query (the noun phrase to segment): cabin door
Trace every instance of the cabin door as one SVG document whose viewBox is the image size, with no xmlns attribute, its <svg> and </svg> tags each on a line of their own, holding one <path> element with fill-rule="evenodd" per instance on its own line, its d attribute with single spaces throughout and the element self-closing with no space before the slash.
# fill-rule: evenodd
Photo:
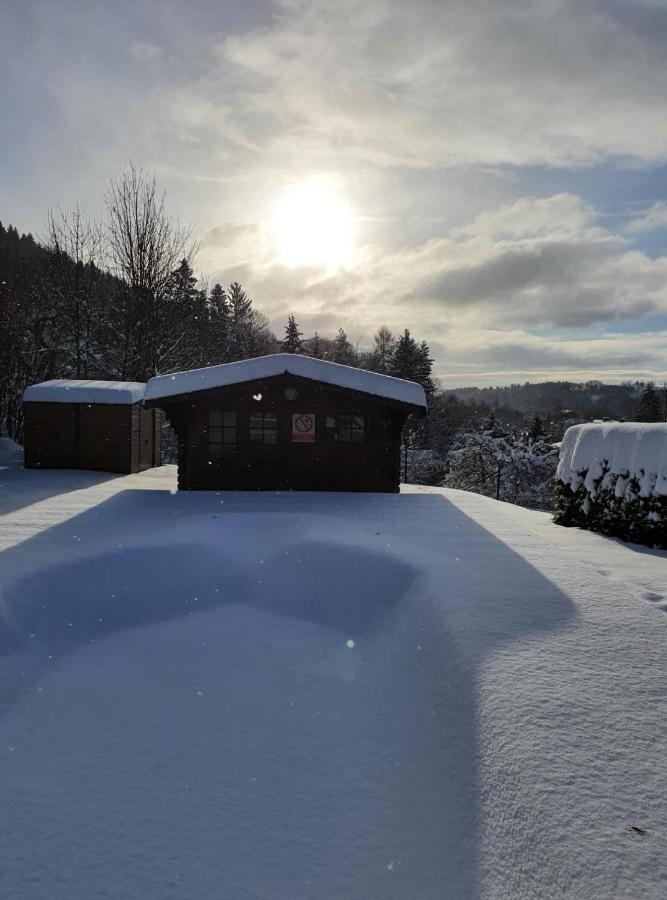
<svg viewBox="0 0 667 900">
<path fill-rule="evenodd" d="M 154 463 L 154 441 L 155 437 L 154 428 L 154 415 L 153 410 L 139 407 L 139 470 L 143 471 L 152 467 Z"/>
</svg>

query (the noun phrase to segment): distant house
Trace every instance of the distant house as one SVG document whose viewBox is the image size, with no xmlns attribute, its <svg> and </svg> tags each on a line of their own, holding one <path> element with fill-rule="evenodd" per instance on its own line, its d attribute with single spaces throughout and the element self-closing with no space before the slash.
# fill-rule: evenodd
<svg viewBox="0 0 667 900">
<path fill-rule="evenodd" d="M 25 468 L 41 468 L 86 469 L 119 473 L 135 473 L 160 464 L 160 411 L 143 408 L 142 404 L 145 387 L 144 383 L 58 379 L 30 386 L 24 392 L 25 437 L 24 438 Z"/>
<path fill-rule="evenodd" d="M 144 405 L 162 409 L 178 437 L 178 482 L 180 489 L 303 490 L 396 492 L 399 488 L 401 430 L 409 413 L 424 414 L 427 402 L 422 387 L 415 383 L 296 354 L 278 354 L 201 369 L 155 377 L 147 382 Z"/>
</svg>

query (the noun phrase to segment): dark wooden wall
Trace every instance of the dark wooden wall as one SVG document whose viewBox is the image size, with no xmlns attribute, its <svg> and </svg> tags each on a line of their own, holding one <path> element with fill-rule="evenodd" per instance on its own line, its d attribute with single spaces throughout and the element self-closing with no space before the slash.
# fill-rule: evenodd
<svg viewBox="0 0 667 900">
<path fill-rule="evenodd" d="M 399 490 L 401 432 L 407 413 L 405 409 L 379 398 L 285 375 L 280 377 L 198 394 L 184 401 L 166 405 L 164 409 L 178 436 L 179 448 L 179 488 L 218 490 L 307 490 L 395 492 Z M 225 449 L 222 459 L 209 458 L 208 431 L 209 412 L 216 409 L 237 412 L 238 441 L 235 447 Z M 365 423 L 364 443 L 337 443 L 325 418 L 338 415 L 363 416 Z M 253 412 L 274 412 L 278 417 L 278 440 L 275 446 L 250 443 L 249 420 Z M 292 416 L 296 412 L 316 415 L 315 443 L 296 443 L 292 441 Z M 297 389 L 299 398 L 289 401 L 283 396 L 286 388 Z"/>
<path fill-rule="evenodd" d="M 24 447 L 26 468 L 75 468 L 126 474 L 141 471 L 159 463 L 160 411 L 141 409 L 138 405 L 45 403 L 29 402 L 25 404 L 25 432 Z"/>
</svg>

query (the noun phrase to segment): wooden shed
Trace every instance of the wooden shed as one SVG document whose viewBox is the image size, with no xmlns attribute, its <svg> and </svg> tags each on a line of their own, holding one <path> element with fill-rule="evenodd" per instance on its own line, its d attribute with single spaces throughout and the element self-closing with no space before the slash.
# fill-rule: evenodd
<svg viewBox="0 0 667 900">
<path fill-rule="evenodd" d="M 201 369 L 155 377 L 146 384 L 145 405 L 162 409 L 178 436 L 178 485 L 183 490 L 305 490 L 397 492 L 399 488 L 401 431 L 409 413 L 424 414 L 427 404 L 422 387 L 415 383 L 296 354 L 278 354 Z"/>
<path fill-rule="evenodd" d="M 160 464 L 160 437 L 161 415 L 159 410 L 147 409 L 142 404 L 146 384 L 130 382 L 70 380 L 58 379 L 30 386 L 24 392 L 25 429 L 24 450 L 26 468 L 86 469 L 127 474 L 141 471 Z"/>
</svg>

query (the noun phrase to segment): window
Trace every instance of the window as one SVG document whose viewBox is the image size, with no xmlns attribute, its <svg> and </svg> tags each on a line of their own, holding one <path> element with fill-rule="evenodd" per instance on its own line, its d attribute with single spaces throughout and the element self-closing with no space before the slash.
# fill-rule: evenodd
<svg viewBox="0 0 667 900">
<path fill-rule="evenodd" d="M 237 442 L 237 414 L 233 411 L 212 410 L 209 414 L 208 427 L 208 443 L 209 459 L 222 457 L 225 448 L 230 448 L 235 446 Z"/>
<path fill-rule="evenodd" d="M 362 443 L 364 439 L 364 417 L 348 415 L 340 415 L 335 417 L 327 417 L 326 421 L 327 427 L 333 427 L 334 441 L 337 443 Z"/>
<path fill-rule="evenodd" d="M 273 445 L 277 444 L 277 415 L 274 413 L 254 413 L 250 415 L 250 426 L 249 435 L 251 444 L 256 444 Z"/>
</svg>

